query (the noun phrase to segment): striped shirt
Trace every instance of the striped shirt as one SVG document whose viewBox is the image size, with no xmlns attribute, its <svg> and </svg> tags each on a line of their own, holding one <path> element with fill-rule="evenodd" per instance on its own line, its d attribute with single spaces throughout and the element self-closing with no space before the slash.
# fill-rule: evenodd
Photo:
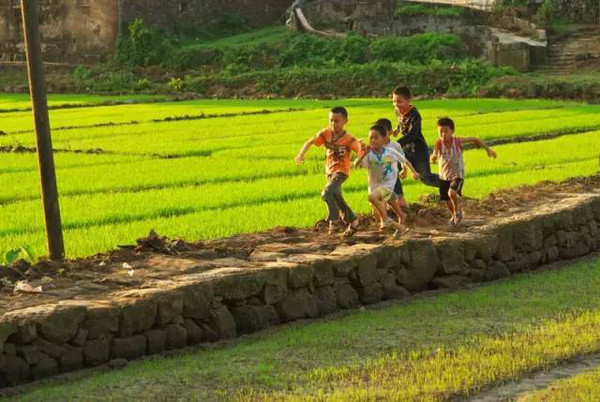
<svg viewBox="0 0 600 402">
<path fill-rule="evenodd" d="M 450 144 L 446 144 L 442 139 L 438 139 L 435 144 L 435 151 L 438 156 L 439 172 L 441 180 L 450 181 L 456 179 L 464 179 L 464 163 L 462 143 L 460 139 L 454 137 Z"/>
</svg>

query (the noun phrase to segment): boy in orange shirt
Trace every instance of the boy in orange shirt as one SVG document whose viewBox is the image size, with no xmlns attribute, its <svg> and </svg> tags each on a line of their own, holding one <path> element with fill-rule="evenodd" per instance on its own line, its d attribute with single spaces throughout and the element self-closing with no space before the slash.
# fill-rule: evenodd
<svg viewBox="0 0 600 402">
<path fill-rule="evenodd" d="M 305 143 L 295 159 L 297 165 L 304 163 L 305 156 L 311 146 L 326 146 L 326 171 L 328 182 L 322 193 L 322 198 L 327 205 L 328 213 L 329 233 L 333 235 L 340 220 L 348 226 L 343 235 L 352 236 L 357 230 L 358 219 L 344 199 L 342 193 L 342 185 L 348 179 L 350 172 L 350 163 L 351 152 L 361 153 L 362 145 L 358 140 L 345 131 L 345 127 L 348 121 L 348 111 L 343 107 L 338 106 L 331 109 L 329 116 L 329 127 L 323 129 Z"/>
</svg>

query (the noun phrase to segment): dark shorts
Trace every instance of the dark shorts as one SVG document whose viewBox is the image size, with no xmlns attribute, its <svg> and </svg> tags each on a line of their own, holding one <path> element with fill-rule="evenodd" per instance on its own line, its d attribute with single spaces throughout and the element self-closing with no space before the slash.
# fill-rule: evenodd
<svg viewBox="0 0 600 402">
<path fill-rule="evenodd" d="M 394 189 L 394 193 L 396 196 L 397 197 L 403 197 L 403 190 L 402 181 L 398 178 L 395 185 Z"/>
<path fill-rule="evenodd" d="M 458 178 L 450 181 L 440 180 L 440 201 L 450 201 L 449 190 L 452 189 L 456 191 L 459 196 L 462 196 L 462 191 L 464 183 L 464 179 Z"/>
</svg>

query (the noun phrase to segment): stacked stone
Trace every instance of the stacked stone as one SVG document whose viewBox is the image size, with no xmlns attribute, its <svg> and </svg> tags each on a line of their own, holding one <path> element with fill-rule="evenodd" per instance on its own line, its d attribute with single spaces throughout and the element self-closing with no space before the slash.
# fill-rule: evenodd
<svg viewBox="0 0 600 402">
<path fill-rule="evenodd" d="M 0 385 L 5 386 L 106 363 L 114 359 L 132 359 L 201 343 L 230 338 L 294 320 L 316 317 L 389 299 L 399 299 L 421 290 L 462 286 L 467 283 L 493 280 L 559 260 L 586 255 L 600 247 L 600 196 L 579 196 L 566 201 L 549 212 L 498 223 L 475 233 L 457 234 L 452 237 L 432 239 L 412 239 L 384 244 L 361 244 L 340 246 L 331 251 L 321 247 L 282 245 L 256 251 L 243 268 L 223 268 L 176 276 L 172 280 L 147 284 L 154 287 L 117 292 L 107 296 L 105 301 L 68 301 L 11 311 L 0 317 Z"/>
</svg>

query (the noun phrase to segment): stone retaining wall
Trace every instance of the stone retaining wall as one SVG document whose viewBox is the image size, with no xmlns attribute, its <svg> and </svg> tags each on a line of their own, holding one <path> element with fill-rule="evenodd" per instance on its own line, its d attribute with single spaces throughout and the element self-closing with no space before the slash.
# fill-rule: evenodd
<svg viewBox="0 0 600 402">
<path fill-rule="evenodd" d="M 210 342 L 260 330 L 272 325 L 305 318 L 312 318 L 388 299 L 396 299 L 427 289 L 454 287 L 470 282 L 489 281 L 534 268 L 542 264 L 585 255 L 600 248 L 600 194 L 583 194 L 557 200 L 555 204 L 480 228 L 471 233 L 456 233 L 453 237 L 409 239 L 381 245 L 361 244 L 339 247 L 325 255 L 309 248 L 298 250 L 298 245 L 275 245 L 251 256 L 254 263 L 246 267 L 232 267 L 182 275 L 153 287 L 120 292 L 103 301 L 66 301 L 8 312 L 0 318 L 0 385 L 6 386 L 106 363 L 112 359 L 130 359 L 205 342 Z"/>
</svg>

